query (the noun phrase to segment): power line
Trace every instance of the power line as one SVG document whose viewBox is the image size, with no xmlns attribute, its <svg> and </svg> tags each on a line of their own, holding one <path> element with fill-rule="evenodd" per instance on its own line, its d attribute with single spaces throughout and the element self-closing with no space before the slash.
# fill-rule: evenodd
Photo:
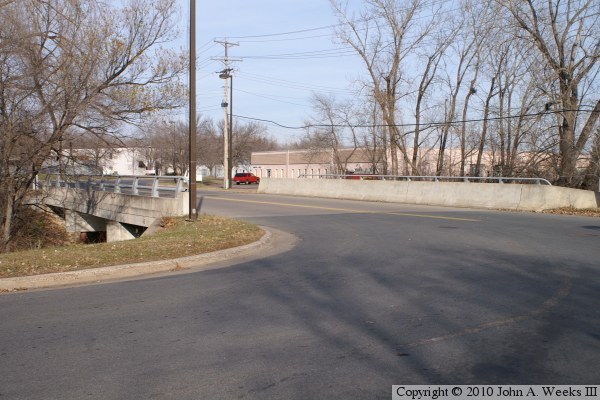
<svg viewBox="0 0 600 400">
<path fill-rule="evenodd" d="M 199 69 L 203 69 L 206 68 L 211 65 L 217 62 L 217 60 L 211 59 L 202 61 L 199 63 L 197 68 Z"/>
<path fill-rule="evenodd" d="M 313 92 L 317 92 L 324 91 L 341 95 L 351 95 L 356 92 L 350 90 L 330 88 L 322 87 L 318 87 L 315 85 L 309 86 L 298 84 L 271 82 L 265 80 L 253 78 L 244 77 L 245 81 L 257 82 L 263 84 L 278 87 L 282 87 L 286 89 L 293 90 L 299 90 Z M 241 76 L 240 72 L 237 74 Z"/>
<path fill-rule="evenodd" d="M 338 49 L 327 49 L 293 53 L 286 53 L 265 55 L 245 56 L 241 56 L 241 58 L 246 59 L 267 59 L 271 60 L 278 59 L 290 59 L 295 60 L 304 59 L 327 58 L 336 57 L 356 55 L 356 51 L 349 48 L 346 49 L 342 48 Z"/>
<path fill-rule="evenodd" d="M 302 130 L 310 128 L 328 128 L 332 127 L 343 128 L 374 128 L 397 127 L 413 127 L 418 125 L 415 123 L 391 124 L 308 124 L 300 126 L 291 126 L 282 124 L 272 120 L 251 117 L 238 115 L 233 115 L 237 118 L 250 120 L 272 124 L 286 129 L 297 130 Z M 559 114 L 565 112 L 586 112 L 590 113 L 594 111 L 592 110 L 576 109 L 578 110 L 551 110 L 542 112 L 519 115 L 515 115 L 500 117 L 489 117 L 486 121 L 493 121 L 520 118 L 538 118 L 547 115 Z M 423 130 L 430 129 L 446 125 L 446 124 L 453 125 L 461 123 L 484 122 L 486 119 L 466 119 L 447 122 L 438 122 L 420 123 L 419 125 Z"/>
<path fill-rule="evenodd" d="M 342 94 L 354 94 L 355 91 L 348 89 L 338 88 L 326 86 L 281 79 L 274 78 L 267 76 L 255 74 L 239 71 L 237 74 L 247 80 L 263 83 L 276 86 L 295 89 L 315 91 L 324 90 L 331 92 L 336 92 Z"/>
<path fill-rule="evenodd" d="M 309 39 L 327 37 L 331 37 L 331 34 L 323 34 L 321 35 L 317 35 L 307 36 L 292 38 L 274 39 L 256 40 L 240 40 L 240 43 L 260 43 L 277 42 L 292 41 Z"/>
<path fill-rule="evenodd" d="M 345 23 L 341 23 L 323 26 L 291 31 L 274 33 L 255 35 L 238 36 L 228 37 L 230 39 L 248 39 L 270 37 L 283 36 L 316 31 L 335 28 L 348 24 L 344 22 Z M 437 4 L 444 3 L 453 3 L 453 0 L 433 0 L 430 2 L 425 2 L 418 6 L 421 7 L 425 7 Z M 407 11 L 411 9 L 410 7 L 400 8 L 399 12 L 400 11 Z"/>
<path fill-rule="evenodd" d="M 243 39 L 254 38 L 271 37 L 288 35 L 308 32 L 320 30 L 329 29 L 340 26 L 345 24 L 334 24 L 336 25 L 331 25 L 312 28 L 305 29 L 301 30 L 292 31 L 276 33 L 258 35 L 254 35 L 240 36 L 228 37 L 231 39 Z"/>
<path fill-rule="evenodd" d="M 204 52 L 208 52 L 211 49 L 217 45 L 217 43 L 215 43 L 213 39 L 211 39 L 203 45 L 198 48 L 197 51 L 198 52 L 200 52 L 202 49 L 210 44 L 212 44 L 208 49 L 204 50 Z"/>
<path fill-rule="evenodd" d="M 254 93 L 239 89 L 235 89 L 235 92 L 240 92 L 259 97 L 278 102 L 283 103 L 299 106 L 304 107 L 309 107 L 309 105 L 305 104 L 301 104 L 288 101 L 282 100 L 267 96 L 255 93 Z"/>
</svg>

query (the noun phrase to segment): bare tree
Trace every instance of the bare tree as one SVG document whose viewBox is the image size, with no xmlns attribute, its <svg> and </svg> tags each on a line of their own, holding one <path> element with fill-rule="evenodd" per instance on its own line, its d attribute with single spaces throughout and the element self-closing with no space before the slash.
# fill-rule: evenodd
<svg viewBox="0 0 600 400">
<path fill-rule="evenodd" d="M 159 166 L 162 174 L 184 175 L 187 173 L 189 156 L 188 141 L 189 128 L 187 124 L 180 121 L 176 121 L 160 119 L 155 119 L 149 123 L 147 128 L 144 130 L 145 136 L 144 140 L 139 141 L 137 146 L 147 148 L 147 160 L 154 159 Z"/>
<path fill-rule="evenodd" d="M 498 158 L 495 167 L 495 173 L 507 176 L 519 175 L 528 176 L 527 170 L 522 167 L 530 162 L 528 154 L 538 151 L 531 140 L 532 131 L 543 129 L 538 120 L 530 117 L 539 111 L 539 105 L 543 100 L 543 93 L 539 90 L 536 79 L 532 79 L 531 71 L 535 70 L 539 64 L 537 58 L 532 56 L 531 49 L 526 46 L 514 46 L 514 40 L 507 38 L 504 44 L 495 47 L 498 52 L 505 52 L 505 56 L 499 58 L 500 70 L 498 77 L 498 97 L 496 105 L 498 120 L 495 124 L 497 128 L 495 134 Z"/>
<path fill-rule="evenodd" d="M 411 0 L 406 2 L 397 0 L 367 0 L 359 18 L 352 18 L 348 12 L 347 1 L 329 0 L 342 25 L 337 35 L 342 42 L 355 50 L 364 63 L 369 77 L 371 89 L 375 100 L 379 105 L 383 120 L 387 127 L 387 140 L 391 156 L 391 169 L 393 174 L 399 174 L 398 149 L 401 153 L 407 165 L 411 163 L 403 136 L 398 123 L 398 101 L 407 95 L 408 91 L 402 91 L 402 85 L 406 79 L 403 64 L 416 48 L 421 44 L 433 27 L 431 18 L 419 21 L 421 17 L 432 11 L 426 8 L 428 3 L 422 0 Z M 432 10 L 435 15 L 439 10 Z"/>
<path fill-rule="evenodd" d="M 446 74 L 445 82 L 448 87 L 448 98 L 445 103 L 444 108 L 445 122 L 442 128 L 436 171 L 438 175 L 442 173 L 445 161 L 445 151 L 451 127 L 455 126 L 454 122 L 459 106 L 459 94 L 466 92 L 462 107 L 462 121 L 466 121 L 468 113 L 470 97 L 475 93 L 475 87 L 477 82 L 481 57 L 481 50 L 495 30 L 493 24 L 493 11 L 488 1 L 476 1 L 466 0 L 462 3 L 455 21 L 458 29 L 450 44 L 451 52 L 444 66 L 444 70 Z M 460 163 L 461 175 L 465 175 L 465 161 L 467 156 L 466 141 L 466 122 L 461 122 L 459 141 L 461 149 L 461 159 Z M 464 81 L 469 78 L 469 73 L 471 77 L 468 88 L 464 89 Z"/>
<path fill-rule="evenodd" d="M 244 165 L 249 170 L 251 162 L 251 154 L 255 151 L 263 151 L 276 150 L 279 146 L 275 140 L 268 136 L 267 127 L 263 124 L 252 122 L 244 125 L 237 120 L 235 120 L 233 129 L 232 146 L 234 165 Z"/>
<path fill-rule="evenodd" d="M 423 58 L 426 60 L 417 91 L 417 96 L 415 106 L 415 126 L 413 134 L 413 145 L 411 161 L 411 169 L 413 175 L 422 175 L 418 164 L 418 156 L 421 143 L 420 139 L 421 129 L 421 122 L 423 101 L 428 94 L 430 87 L 437 75 L 438 67 L 446 51 L 454 38 L 457 31 L 453 28 L 450 32 L 438 32 L 434 44 L 431 48 L 426 48 Z M 443 148 L 440 153 L 443 154 Z M 438 24 L 441 26 L 444 24 Z"/>
<path fill-rule="evenodd" d="M 221 119 L 219 127 L 216 127 L 212 119 L 207 118 L 202 120 L 197 124 L 198 128 L 198 163 L 207 167 L 212 175 L 216 175 L 216 167 L 223 164 L 223 157 L 224 153 L 223 148 L 223 140 L 222 131 L 223 123 Z M 221 133 L 218 132 L 220 128 Z"/>
<path fill-rule="evenodd" d="M 347 172 L 347 164 L 359 147 L 359 141 L 357 131 L 357 125 L 361 125 L 360 114 L 351 102 L 339 103 L 334 96 L 328 96 L 320 94 L 314 94 L 312 99 L 314 115 L 313 120 L 308 122 L 313 128 L 307 130 L 303 142 L 308 146 L 311 153 L 309 159 L 322 159 L 324 154 L 331 154 L 334 172 L 343 174 Z"/>
<path fill-rule="evenodd" d="M 477 93 L 476 85 L 478 80 L 481 62 L 481 57 L 479 53 L 477 53 L 474 63 L 473 69 L 474 71 L 469 83 L 469 86 L 463 102 L 462 115 L 462 119 L 460 131 L 460 155 L 461 153 L 460 172 L 464 177 L 466 173 L 466 161 L 471 151 L 467 149 L 467 144 L 468 140 L 467 133 L 467 118 L 471 97 Z"/>
<path fill-rule="evenodd" d="M 550 79 L 544 86 L 547 92 L 548 104 L 556 107 L 558 112 L 559 162 L 557 166 L 559 184 L 569 186 L 577 185 L 577 162 L 596 128 L 600 113 L 600 100 L 592 95 L 593 107 L 592 112 L 582 112 L 582 107 L 586 92 L 598 74 L 598 61 L 600 57 L 600 31 L 598 27 L 600 15 L 600 4 L 593 0 L 527 0 L 523 1 L 509 0 L 496 0 L 508 10 L 520 32 L 516 35 L 534 44 L 540 56 L 545 62 Z"/>
<path fill-rule="evenodd" d="M 489 125 L 490 109 L 491 101 L 493 97 L 497 94 L 497 86 L 496 82 L 498 77 L 499 71 L 498 67 L 495 72 L 490 81 L 490 86 L 485 99 L 483 122 L 477 155 L 477 159 L 475 169 L 475 176 L 482 176 L 482 159 L 484 151 L 486 141 L 487 137 L 487 133 Z"/>
<path fill-rule="evenodd" d="M 372 98 L 367 100 L 362 112 L 367 128 L 363 130 L 358 139 L 363 152 L 370 164 L 370 173 L 375 174 L 387 174 L 388 170 L 385 137 L 385 131 L 381 124 L 381 116 L 377 108 L 377 104 Z"/>
<path fill-rule="evenodd" d="M 131 0 L 121 8 L 92 0 L 25 0 L 17 2 L 4 2 L 0 8 L 0 34 L 2 46 L 0 57 L 0 123 L 3 133 L 0 146 L 0 167 L 1 247 L 6 249 L 10 240 L 14 210 L 23 204 L 28 188 L 42 165 L 59 151 L 61 141 L 72 131 L 84 131 L 94 135 L 116 135 L 120 123 L 137 121 L 143 115 L 156 110 L 175 108 L 183 103 L 183 91 L 178 78 L 185 69 L 185 57 L 163 49 L 161 45 L 175 36 L 175 0 L 154 1 L 150 0 Z"/>
<path fill-rule="evenodd" d="M 154 159 L 157 164 L 161 166 L 162 173 L 171 173 L 177 175 L 185 175 L 188 171 L 188 160 L 189 156 L 188 137 L 189 127 L 187 123 L 179 121 L 172 121 L 157 119 L 148 124 L 144 131 L 142 146 L 146 148 L 148 153 L 147 160 Z M 267 135 L 267 129 L 264 125 L 256 123 L 244 124 L 234 120 L 233 139 L 233 156 L 235 163 L 249 166 L 251 153 L 255 151 L 275 150 L 278 146 L 276 142 Z M 206 166 L 212 173 L 216 174 L 215 167 L 223 165 L 223 121 L 215 124 L 212 119 L 203 117 L 199 115 L 196 122 L 198 147 L 197 156 L 197 164 Z"/>
</svg>

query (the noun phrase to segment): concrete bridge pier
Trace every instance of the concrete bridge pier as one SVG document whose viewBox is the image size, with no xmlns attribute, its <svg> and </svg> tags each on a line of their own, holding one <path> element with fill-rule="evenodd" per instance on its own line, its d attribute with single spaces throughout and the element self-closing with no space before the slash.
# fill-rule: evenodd
<svg viewBox="0 0 600 400">
<path fill-rule="evenodd" d="M 107 228 L 106 232 L 107 242 L 121 241 L 130 240 L 134 239 L 138 237 L 144 232 L 146 228 L 133 225 L 126 224 L 115 221 L 107 221 Z"/>
</svg>

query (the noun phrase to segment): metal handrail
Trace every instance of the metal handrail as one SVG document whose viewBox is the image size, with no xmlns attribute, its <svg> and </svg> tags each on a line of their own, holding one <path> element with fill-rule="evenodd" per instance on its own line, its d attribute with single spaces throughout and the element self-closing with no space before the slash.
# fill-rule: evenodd
<svg viewBox="0 0 600 400">
<path fill-rule="evenodd" d="M 477 181 L 485 183 L 531 183 L 535 184 L 552 185 L 549 181 L 543 178 L 500 177 L 482 177 L 460 176 L 408 176 L 386 175 L 352 174 L 300 174 L 298 178 L 340 179 L 375 180 L 410 181 L 431 181 L 435 182 L 448 181 L 473 182 Z"/>
<path fill-rule="evenodd" d="M 43 181 L 37 183 L 41 187 L 45 186 L 52 187 L 79 189 L 128 194 L 149 197 L 160 197 L 161 192 L 173 193 L 171 197 L 177 197 L 179 192 L 185 191 L 184 186 L 188 179 L 182 176 L 155 176 L 121 175 L 117 176 L 107 175 L 72 175 L 48 174 Z M 170 185 L 163 185 L 166 181 Z"/>
</svg>

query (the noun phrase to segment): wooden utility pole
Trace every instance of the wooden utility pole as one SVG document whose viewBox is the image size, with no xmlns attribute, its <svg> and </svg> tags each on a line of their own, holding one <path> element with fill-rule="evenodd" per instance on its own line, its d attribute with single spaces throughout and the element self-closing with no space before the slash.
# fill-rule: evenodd
<svg viewBox="0 0 600 400">
<path fill-rule="evenodd" d="M 229 110 L 232 94 L 229 89 L 229 80 L 231 77 L 232 68 L 230 68 L 230 62 L 235 61 L 240 61 L 242 60 L 229 58 L 228 51 L 229 47 L 240 45 L 237 43 L 233 43 L 226 41 L 215 40 L 215 42 L 224 45 L 225 53 L 224 57 L 219 59 L 225 66 L 224 70 L 220 72 L 220 77 L 225 80 L 224 97 L 222 104 L 224 111 L 224 130 L 223 134 L 224 138 L 224 152 L 223 159 L 224 173 L 223 184 L 224 189 L 229 189 L 231 186 L 231 171 L 233 167 L 232 162 L 232 124 L 231 117 Z M 228 103 L 227 98 L 229 94 L 230 100 Z"/>
<path fill-rule="evenodd" d="M 197 184 L 196 179 L 196 47 L 196 43 L 195 39 L 196 34 L 195 23 L 196 13 L 195 0 L 190 0 L 190 56 L 189 79 L 190 92 L 189 105 L 189 181 L 188 185 L 189 191 L 189 220 L 193 221 L 197 220 L 197 197 L 196 188 Z"/>
</svg>

